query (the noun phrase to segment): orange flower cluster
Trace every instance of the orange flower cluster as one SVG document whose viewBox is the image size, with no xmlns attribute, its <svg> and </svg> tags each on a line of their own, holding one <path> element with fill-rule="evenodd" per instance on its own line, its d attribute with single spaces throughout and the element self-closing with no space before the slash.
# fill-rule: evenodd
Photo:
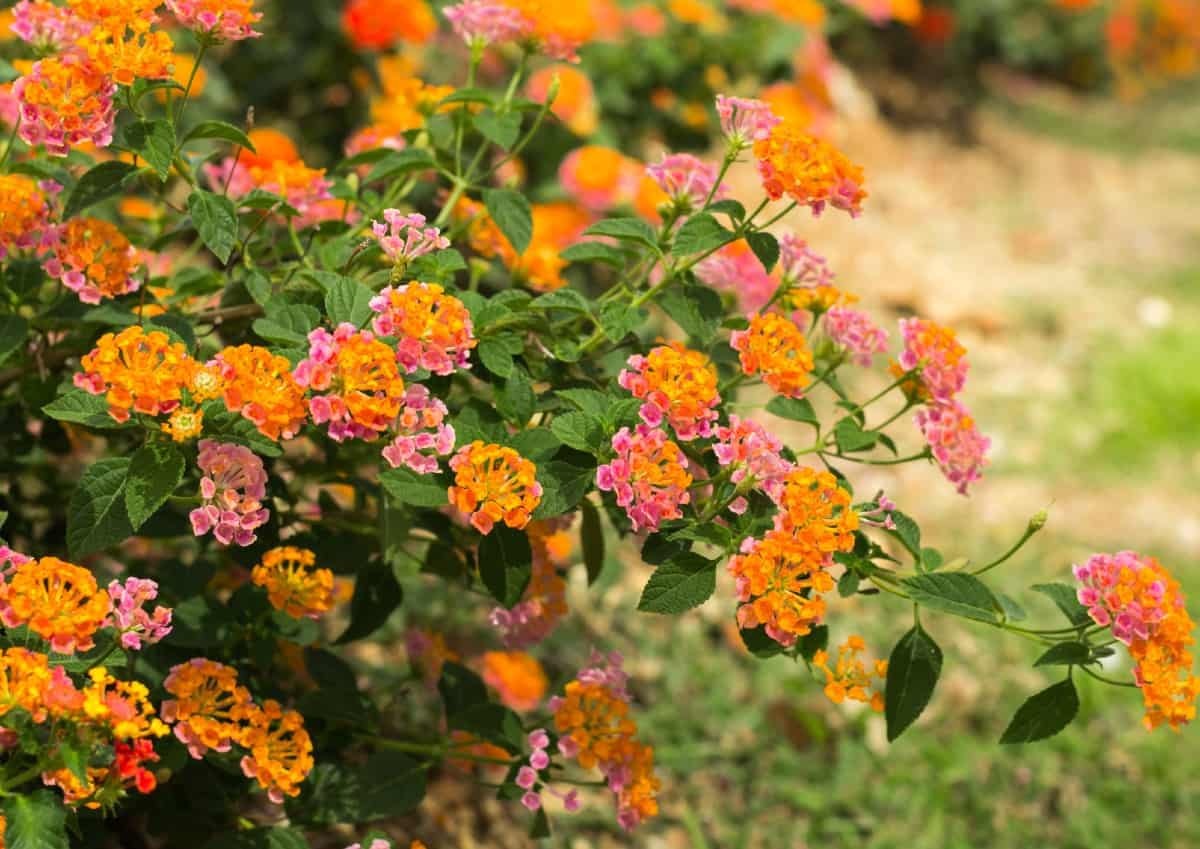
<svg viewBox="0 0 1200 849">
<path fill-rule="evenodd" d="M 536 466 L 513 449 L 477 440 L 470 445 L 464 447 L 450 460 L 450 467 L 455 473 L 455 484 L 448 489 L 449 502 L 463 513 L 469 515 L 471 525 L 484 535 L 489 534 L 496 523 L 501 521 L 510 528 L 522 529 L 529 523 L 532 513 L 541 502 L 542 488 L 536 479 Z"/>
<path fill-rule="evenodd" d="M 689 441 L 697 437 L 708 437 L 718 416 L 715 408 L 720 400 L 718 392 L 718 376 L 708 357 L 677 342 L 655 347 L 647 356 L 635 355 L 630 357 L 618 380 L 620 385 L 643 402 L 640 412 L 642 420 L 651 427 L 659 427 L 665 419 L 681 440 Z"/>
<path fill-rule="evenodd" d="M 534 204 L 531 209 L 533 233 L 529 244 L 523 253 L 518 256 L 481 204 L 463 198 L 455 208 L 455 220 L 470 221 L 468 236 L 472 249 L 486 258 L 498 258 L 515 276 L 537 292 L 555 291 L 567 284 L 561 273 L 569 263 L 560 256 L 561 251 L 575 242 L 591 220 L 587 212 L 574 204 L 563 202 Z"/>
<path fill-rule="evenodd" d="M 532 35 L 545 53 L 553 58 L 568 60 L 575 60 L 577 48 L 593 40 L 597 36 L 598 26 L 594 0 L 502 0 L 503 5 L 513 8 L 532 25 Z"/>
<path fill-rule="evenodd" d="M 813 655 L 813 665 L 824 672 L 826 678 L 825 695 L 836 704 L 841 704 L 847 699 L 869 704 L 873 711 L 882 712 L 884 708 L 884 695 L 878 688 L 886 679 L 888 664 L 887 660 L 875 660 L 870 670 L 858 656 L 866 648 L 864 640 L 858 636 L 851 636 L 839 648 L 835 667 L 831 669 L 829 665 L 829 653 L 822 649 Z M 880 683 L 873 692 L 869 692 L 872 682 L 877 677 Z"/>
<path fill-rule="evenodd" d="M 180 404 L 183 388 L 189 385 L 197 365 L 181 343 L 172 343 L 166 333 L 159 331 L 146 332 L 141 326 L 133 325 L 117 334 L 108 333 L 100 338 L 95 349 L 81 359 L 82 371 L 74 376 L 75 385 L 95 395 L 105 394 L 109 415 L 118 422 L 126 422 L 132 412 L 153 416 L 171 412 Z"/>
<path fill-rule="evenodd" d="M 814 361 L 803 333 L 793 321 L 777 313 L 755 314 L 748 329 L 732 332 L 730 342 L 731 346 L 740 353 L 740 362 L 745 375 L 761 374 L 765 383 L 781 395 L 794 398 L 802 397 L 809 383 Z"/>
<path fill-rule="evenodd" d="M 18 647 L 11 647 L 0 651 L 0 718 L 15 709 L 26 711 L 39 723 L 47 718 L 49 701 L 46 696 L 51 680 L 51 673 L 46 655 Z"/>
<path fill-rule="evenodd" d="M 210 749 L 225 753 L 235 744 L 247 750 L 241 761 L 243 773 L 256 780 L 273 802 L 282 803 L 284 796 L 298 796 L 299 785 L 313 768 L 312 743 L 298 712 L 283 709 L 277 702 L 267 699 L 260 708 L 246 688 L 238 684 L 237 673 L 233 668 L 204 658 L 197 658 L 172 668 L 162 686 L 176 698 L 163 702 L 163 718 L 174 723 L 175 735 L 187 746 L 192 757 L 199 759 Z"/>
<path fill-rule="evenodd" d="M 797 203 L 807 205 L 818 215 L 828 204 L 856 216 L 861 212 L 861 205 L 867 194 L 863 188 L 864 178 L 863 170 L 852 162 L 828 142 L 808 134 L 802 127 L 784 121 L 772 129 L 768 137 L 755 142 L 754 151 L 764 189 L 772 201 L 788 195 Z"/>
<path fill-rule="evenodd" d="M 527 653 L 519 651 L 490 651 L 483 654 L 481 662 L 481 677 L 487 685 L 496 691 L 502 703 L 516 711 L 530 711 L 539 706 L 544 698 L 548 684 L 546 674 L 537 659 Z"/>
<path fill-rule="evenodd" d="M 31 178 L 19 174 L 0 174 L 0 259 L 5 258 L 10 251 L 29 248 L 38 244 L 49 221 L 49 209 L 45 195 Z"/>
<path fill-rule="evenodd" d="M 414 282 L 397 287 L 387 286 L 369 303 L 376 315 L 371 326 L 378 335 L 397 339 L 395 356 L 401 367 L 409 374 L 423 368 L 435 374 L 446 375 L 453 373 L 456 368 L 468 368 L 470 352 L 478 343 L 474 336 L 470 314 L 463 302 L 447 293 L 439 285 Z"/>
<path fill-rule="evenodd" d="M 739 626 L 745 629 L 763 626 L 770 637 L 785 646 L 793 645 L 797 637 L 806 635 L 824 617 L 825 605 L 822 595 L 831 591 L 835 584 L 827 571 L 834 552 L 848 550 L 853 547 L 853 532 L 858 528 L 858 515 L 850 509 L 851 495 L 840 487 L 832 474 L 800 466 L 788 474 L 778 500 L 780 509 L 773 530 L 767 532 L 761 540 L 747 539 L 743 544 L 741 553 L 730 559 L 729 570 L 735 581 L 740 604 L 737 614 Z"/>
<path fill-rule="evenodd" d="M 328 568 L 315 568 L 315 554 L 310 550 L 287 546 L 270 549 L 263 556 L 261 562 L 253 567 L 252 580 L 255 585 L 266 588 L 270 602 L 274 608 L 297 618 L 306 617 L 316 619 L 333 607 L 334 575 Z"/>
<path fill-rule="evenodd" d="M 420 128 L 439 102 L 456 91 L 453 87 L 430 85 L 418 77 L 404 73 L 394 72 L 388 73 L 389 67 L 385 65 L 381 70 L 382 80 L 382 95 L 370 101 L 370 127 L 381 137 L 395 137 L 406 131 Z"/>
<path fill-rule="evenodd" d="M 137 252 L 126 236 L 112 223 L 97 218 L 74 218 L 63 226 L 53 247 L 54 257 L 46 263 L 47 274 L 58 278 L 69 288 L 76 292 L 83 303 L 98 304 L 103 298 L 113 298 L 135 291 L 140 285 L 133 275 L 141 263 Z"/>
<path fill-rule="evenodd" d="M 321 327 L 309 333 L 309 354 L 292 372 L 296 382 L 314 393 L 309 402 L 309 409 L 315 424 L 327 424 L 330 437 L 339 442 L 347 438 L 373 439 L 389 428 L 400 412 L 405 390 L 394 350 L 379 340 L 369 331 L 359 330 L 350 322 L 342 322 L 332 333 Z"/>
<path fill-rule="evenodd" d="M 160 0 L 69 0 L 69 6 L 78 17 L 94 26 L 78 44 L 95 64 L 119 84 L 132 85 L 136 78 L 163 79 L 170 77 L 174 45 L 166 32 L 151 29 L 157 20 L 155 11 L 161 4 Z"/>
<path fill-rule="evenodd" d="M 352 43 L 356 48 L 384 51 L 393 47 L 399 42 L 422 44 L 430 40 L 437 31 L 437 21 L 428 4 L 422 0 L 349 0 L 342 13 L 342 24 Z"/>
<path fill-rule="evenodd" d="M 15 567 L 6 583 L 0 585 L 0 618 L 8 628 L 24 625 L 49 642 L 54 652 L 72 655 L 76 650 L 85 651 L 94 646 L 94 635 L 103 623 L 110 610 L 110 600 L 107 592 L 99 588 L 90 570 L 51 556 L 25 562 Z"/>
<path fill-rule="evenodd" d="M 262 434 L 273 440 L 289 439 L 295 436 L 306 421 L 307 415 L 302 389 L 293 378 L 290 363 L 286 358 L 273 354 L 265 348 L 245 344 L 223 349 L 215 360 L 223 385 L 222 392 L 225 405 L 231 411 L 239 413 L 256 425 Z"/>
</svg>

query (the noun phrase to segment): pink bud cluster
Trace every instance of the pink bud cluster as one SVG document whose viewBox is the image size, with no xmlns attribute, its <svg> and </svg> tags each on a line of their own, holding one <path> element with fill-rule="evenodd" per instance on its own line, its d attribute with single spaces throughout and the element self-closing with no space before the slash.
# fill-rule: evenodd
<svg viewBox="0 0 1200 849">
<path fill-rule="evenodd" d="M 678 209 L 686 210 L 700 209 L 709 197 L 718 198 L 725 194 L 724 186 L 717 184 L 718 173 L 716 167 L 689 153 L 667 154 L 658 164 L 647 166 L 646 172 L 656 184 L 672 201 Z"/>
<path fill-rule="evenodd" d="M 949 481 L 956 485 L 958 492 L 965 495 L 970 484 L 982 478 L 982 470 L 987 464 L 987 455 L 991 440 L 980 432 L 968 410 L 959 401 L 944 401 L 920 410 L 915 417 L 915 421 L 931 450 L 934 458 Z"/>
<path fill-rule="evenodd" d="M 696 276 L 704 283 L 716 289 L 733 293 L 737 299 L 740 312 L 747 314 L 757 312 L 769 302 L 779 285 L 773 277 L 765 271 L 762 264 L 744 242 L 735 242 L 723 247 L 699 263 L 695 269 Z"/>
<path fill-rule="evenodd" d="M 205 473 L 201 480 L 200 491 L 204 504 L 188 514 L 196 537 L 211 531 L 219 543 L 226 545 L 249 546 L 256 541 L 255 530 L 269 519 L 269 511 L 261 504 L 266 492 L 267 475 L 261 459 L 246 447 L 230 443 L 222 443 L 211 440 L 201 440 L 199 444 L 198 466 Z"/>
<path fill-rule="evenodd" d="M 450 22 L 455 33 L 469 45 L 477 47 L 514 41 L 524 38 L 533 30 L 530 23 L 516 8 L 491 0 L 465 0 L 460 3 L 443 8 L 443 13 Z"/>
<path fill-rule="evenodd" d="M 516 785 L 525 791 L 521 799 L 522 804 L 530 811 L 538 811 L 542 806 L 541 792 L 548 792 L 562 800 L 565 810 L 572 813 L 580 809 L 580 802 L 577 791 L 573 789 L 565 793 L 560 793 L 545 784 L 541 774 L 550 764 L 551 760 L 547 750 L 551 741 L 547 732 L 543 727 L 530 732 L 527 739 L 532 751 L 527 763 L 519 768 L 515 781 Z"/>
<path fill-rule="evenodd" d="M 757 423 L 731 414 L 729 426 L 719 427 L 716 432 L 716 441 L 713 446 L 714 453 L 720 466 L 735 467 L 730 480 L 744 491 L 748 486 L 760 489 L 776 501 L 782 492 L 786 476 L 794 466 L 780 455 L 783 447 L 780 440 Z M 745 496 L 739 496 L 730 504 L 729 509 L 740 516 L 749 506 Z"/>
<path fill-rule="evenodd" d="M 689 486 L 692 478 L 684 470 L 686 456 L 662 431 L 640 423 L 634 432 L 624 427 L 612 438 L 612 447 L 617 456 L 610 462 L 597 468 L 597 485 L 601 490 L 614 492 L 619 506 L 624 507 L 636 532 L 641 530 L 656 531 L 662 521 L 682 517 L 681 506 L 690 502 Z"/>
<path fill-rule="evenodd" d="M 1136 552 L 1123 551 L 1115 554 L 1095 554 L 1083 565 L 1074 565 L 1073 573 L 1080 585 L 1077 591 L 1078 601 L 1088 609 L 1088 613 L 1096 624 L 1111 628 L 1114 637 L 1128 646 L 1136 640 L 1147 640 L 1157 624 L 1169 615 L 1167 584 L 1155 570 L 1151 569 Z M 1173 599 L 1178 603 L 1180 598 L 1176 594 Z"/>
<path fill-rule="evenodd" d="M 60 51 L 73 45 L 91 31 L 93 25 L 79 17 L 66 8 L 44 0 L 22 0 L 12 8 L 13 23 L 10 28 L 19 38 L 40 51 Z"/>
<path fill-rule="evenodd" d="M 449 455 L 453 450 L 455 442 L 455 431 L 445 420 L 448 410 L 444 402 L 431 396 L 427 388 L 417 384 L 408 386 L 402 401 L 402 407 L 396 423 L 397 436 L 382 450 L 382 456 L 392 468 L 406 467 L 419 474 L 436 474 L 440 468 L 437 457 Z"/>
<path fill-rule="evenodd" d="M 119 630 L 121 645 L 127 649 L 140 650 L 143 646 L 158 643 L 172 631 L 172 609 L 157 605 L 151 614 L 145 608 L 147 603 L 156 599 L 158 595 L 158 584 L 151 580 L 129 577 L 123 583 L 114 579 L 109 585 L 108 592 L 111 602 L 111 611 L 105 625 Z"/>
<path fill-rule="evenodd" d="M 240 11 L 228 8 L 227 0 L 166 0 L 167 7 L 182 27 L 220 41 L 235 41 L 262 36 L 252 28 L 262 17 L 261 13 Z"/>
<path fill-rule="evenodd" d="M 776 116 L 766 102 L 760 100 L 718 95 L 716 99 L 716 106 L 722 130 L 734 146 L 741 148 L 753 142 L 768 139 L 772 129 L 783 120 Z"/>
<path fill-rule="evenodd" d="M 426 218 L 418 213 L 404 215 L 398 209 L 390 208 L 383 211 L 385 222 L 372 221 L 372 234 L 387 257 L 395 264 L 406 263 L 416 258 L 437 250 L 443 250 L 450 247 L 450 241 L 441 235 L 437 227 L 426 227 Z"/>
<path fill-rule="evenodd" d="M 790 232 L 780 238 L 780 258 L 779 262 L 784 278 L 790 285 L 811 288 L 833 285 L 836 276 L 830 267 L 827 259 L 810 248 L 807 242 Z"/>
<path fill-rule="evenodd" d="M 835 306 L 829 309 L 822 318 L 824 330 L 834 344 L 845 351 L 856 364 L 865 367 L 871 366 L 874 355 L 886 353 L 888 345 L 888 333 L 875 324 L 865 312 L 844 307 Z"/>
</svg>

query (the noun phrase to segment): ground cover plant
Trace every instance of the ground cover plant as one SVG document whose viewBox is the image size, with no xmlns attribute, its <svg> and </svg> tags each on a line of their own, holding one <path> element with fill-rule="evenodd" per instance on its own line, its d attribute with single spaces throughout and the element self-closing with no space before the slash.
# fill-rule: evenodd
<svg viewBox="0 0 1200 849">
<path fill-rule="evenodd" d="M 640 110 L 608 109 L 581 70 L 614 62 L 593 6 L 471 1 L 435 10 L 416 4 L 349 3 L 340 23 L 360 51 L 435 40 L 437 83 L 417 77 L 401 55 L 368 56 L 367 117 L 329 168 L 312 167 L 289 136 L 248 118 L 218 121 L 194 102 L 210 66 L 247 39 L 271 39 L 270 24 L 247 0 L 76 0 L 17 3 L 0 191 L 0 413 L 3 417 L 2 684 L 4 837 L 10 847 L 92 845 L 320 846 L 349 830 L 375 849 L 386 842 L 370 828 L 419 807 L 431 775 L 451 774 L 495 792 L 538 838 L 582 808 L 606 805 L 624 833 L 652 827 L 665 786 L 639 716 L 647 699 L 610 645 L 573 670 L 537 655 L 538 644 L 572 617 L 564 598 L 568 573 L 600 581 L 610 545 L 630 546 L 653 570 L 630 617 L 685 616 L 717 595 L 748 656 L 785 659 L 833 702 L 880 712 L 893 741 L 925 711 L 953 654 L 940 647 L 930 616 L 954 615 L 994 637 L 1027 641 L 1059 679 L 1003 720 L 1000 743 L 1029 744 L 1060 734 L 1077 715 L 1083 678 L 1138 692 L 1147 728 L 1180 728 L 1194 717 L 1191 623 L 1180 584 L 1155 557 L 1126 549 L 1060 565 L 1060 580 L 1028 588 L 1053 602 L 1058 619 L 1031 623 L 1019 599 L 991 583 L 1049 521 L 1042 510 L 1012 539 L 981 558 L 968 540 L 923 540 L 920 508 L 855 486 L 863 468 L 932 463 L 958 492 L 982 497 L 989 441 L 963 401 L 969 358 L 953 329 L 914 315 L 887 329 L 859 307 L 818 251 L 822 223 L 870 214 L 869 176 L 824 135 L 808 99 L 761 100 L 751 86 L 711 73 L 682 106 L 681 146 L 716 140 L 713 159 L 671 149 L 646 157 Z M 638 37 L 667 46 L 723 16 L 766 39 L 772 15 L 816 27 L 828 13 L 815 3 L 777 9 L 697 9 L 640 10 Z M 887 644 L 868 644 L 840 611 L 850 601 L 901 607 L 912 621 Z M 403 665 L 365 662 L 402 617 L 406 627 Z M 759 175 L 751 202 L 733 199 L 728 174 L 746 163 Z M 449 644 L 439 608 L 475 625 L 472 645 Z M 1133 659 L 1129 679 L 1110 678 L 1102 663 L 1119 651 Z M 622 144 L 580 143 L 606 122 Z M 801 234 L 776 227 L 798 209 L 811 216 Z M 810 437 L 787 444 L 774 432 L 783 422 Z M 675 131 L 655 117 L 652 135 L 670 141 Z M 924 20 L 921 10 L 876 15 Z"/>
</svg>

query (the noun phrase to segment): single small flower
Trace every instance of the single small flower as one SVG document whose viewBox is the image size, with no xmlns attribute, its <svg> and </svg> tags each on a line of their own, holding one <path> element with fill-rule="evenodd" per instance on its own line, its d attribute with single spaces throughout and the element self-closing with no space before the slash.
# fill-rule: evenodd
<svg viewBox="0 0 1200 849">
<path fill-rule="evenodd" d="M 171 633 L 172 609 L 156 605 L 152 613 L 146 610 L 146 605 L 158 597 L 158 584 L 151 580 L 129 577 L 123 583 L 114 579 L 109 585 L 108 592 L 111 603 L 111 611 L 105 625 L 116 629 L 120 634 L 121 645 L 128 649 L 139 650 L 144 646 L 158 643 Z"/>
<path fill-rule="evenodd" d="M 162 424 L 162 431 L 170 436 L 177 443 L 187 442 L 201 434 L 203 429 L 203 410 L 195 408 L 182 406 L 175 409 L 166 423 Z"/>
<path fill-rule="evenodd" d="M 639 412 L 643 422 L 652 427 L 657 427 L 665 422 L 673 428 L 679 439 L 686 441 L 710 435 L 718 414 L 716 408 L 720 401 L 715 370 L 707 357 L 676 342 L 656 347 L 646 355 L 632 355 L 618 378 L 620 385 L 644 402 Z"/>
<path fill-rule="evenodd" d="M 463 448 L 451 459 L 450 466 L 455 474 L 455 484 L 448 489 L 448 502 L 470 518 L 471 526 L 486 536 L 499 521 L 511 528 L 524 529 L 541 500 L 542 486 L 536 481 L 536 466 L 512 449 L 478 440 Z"/>
<path fill-rule="evenodd" d="M 739 352 L 739 359 L 744 375 L 761 375 L 763 381 L 780 395 L 793 398 L 803 397 L 810 382 L 814 361 L 803 332 L 793 321 L 776 313 L 766 313 L 753 316 L 747 329 L 735 331 L 731 334 L 730 345 Z"/>
<path fill-rule="evenodd" d="M 223 545 L 249 546 L 256 541 L 255 531 L 269 520 L 269 511 L 262 505 L 266 494 L 267 475 L 261 459 L 248 448 L 236 444 L 202 440 L 199 444 L 198 466 L 203 473 L 200 488 L 203 504 L 188 514 L 194 533 L 198 537 L 210 532 Z"/>
<path fill-rule="evenodd" d="M 419 474 L 436 474 L 440 469 L 438 458 L 449 455 L 453 450 L 456 438 L 453 426 L 444 421 L 449 411 L 444 402 L 431 396 L 427 388 L 418 384 L 411 384 L 406 390 L 392 430 L 397 434 L 381 452 L 384 459 L 393 468 L 406 467 Z"/>
<path fill-rule="evenodd" d="M 477 345 L 469 312 L 460 300 L 445 293 L 441 286 L 417 282 L 397 287 L 387 286 L 370 301 L 370 307 L 377 314 L 373 322 L 373 330 L 379 335 L 396 339 L 396 352 L 399 363 L 410 374 L 422 368 L 439 375 L 449 375 L 459 368 L 470 368 L 470 351 Z"/>
<path fill-rule="evenodd" d="M 882 712 L 884 708 L 883 684 L 886 680 L 888 661 L 876 660 L 869 666 L 859 659 L 859 655 L 866 649 L 865 643 L 860 636 L 852 636 L 838 648 L 837 660 L 834 667 L 830 668 L 828 651 L 818 650 L 813 657 L 813 666 L 822 671 L 826 678 L 825 695 L 836 704 L 841 704 L 848 699 L 869 704 L 873 711 Z M 879 679 L 872 693 L 872 682 Z"/>
<path fill-rule="evenodd" d="M 312 551 L 291 546 L 284 546 L 272 549 L 263 554 L 261 562 L 253 567 L 251 577 L 254 585 L 266 588 L 271 605 L 293 617 L 317 619 L 334 606 L 334 578 L 331 570 L 316 567 L 315 555 Z"/>
<path fill-rule="evenodd" d="M 686 470 L 687 458 L 679 447 L 661 430 L 640 423 L 634 432 L 624 427 L 612 438 L 612 446 L 616 458 L 597 469 L 596 483 L 599 490 L 614 493 L 618 505 L 625 509 L 635 532 L 643 530 L 656 531 L 662 522 L 682 517 L 681 506 L 690 503 L 689 489 L 693 478 Z"/>
<path fill-rule="evenodd" d="M 990 439 L 979 431 L 971 414 L 960 402 L 952 400 L 933 403 L 919 410 L 915 418 L 916 424 L 928 444 L 934 458 L 949 481 L 956 485 L 958 492 L 965 495 L 970 485 L 982 477 L 982 471 L 987 465 L 987 453 L 990 447 Z"/>
<path fill-rule="evenodd" d="M 182 27 L 217 41 L 236 41 L 262 36 L 252 26 L 262 19 L 262 13 L 253 10 L 253 0 L 166 0 L 166 6 Z"/>
<path fill-rule="evenodd" d="M 861 213 L 861 205 L 866 196 L 863 171 L 829 143 L 809 134 L 802 128 L 793 124 L 783 123 L 772 129 L 767 137 L 754 142 L 754 151 L 764 189 L 773 201 L 786 195 L 799 204 L 808 205 L 816 216 L 828 205 L 843 210 L 855 217 Z"/>
<path fill-rule="evenodd" d="M 853 362 L 863 367 L 871 367 L 874 355 L 886 353 L 888 341 L 887 332 L 874 323 L 872 319 L 864 312 L 843 307 L 832 307 L 823 315 L 822 326 L 831 341 L 847 354 Z"/>
</svg>

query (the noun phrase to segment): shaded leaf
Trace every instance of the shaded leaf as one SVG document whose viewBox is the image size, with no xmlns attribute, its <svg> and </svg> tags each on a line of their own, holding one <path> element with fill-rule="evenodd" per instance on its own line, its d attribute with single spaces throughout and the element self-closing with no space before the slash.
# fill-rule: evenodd
<svg viewBox="0 0 1200 849">
<path fill-rule="evenodd" d="M 895 646 L 889 658 L 885 694 L 885 713 L 888 741 L 894 741 L 921 715 L 930 700 L 941 671 L 943 660 L 942 651 L 935 641 L 917 623 Z"/>
<path fill-rule="evenodd" d="M 1003 744 L 1013 744 L 1033 742 L 1054 736 L 1072 722 L 1078 713 L 1079 701 L 1076 689 L 1069 677 L 1031 697 L 1019 708 L 999 741 Z"/>
</svg>

